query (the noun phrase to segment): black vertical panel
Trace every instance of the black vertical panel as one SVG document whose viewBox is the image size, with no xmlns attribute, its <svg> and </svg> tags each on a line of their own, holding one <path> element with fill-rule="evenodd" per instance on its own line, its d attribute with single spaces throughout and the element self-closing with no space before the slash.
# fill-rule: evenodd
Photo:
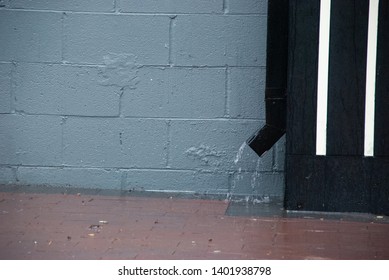
<svg viewBox="0 0 389 280">
<path fill-rule="evenodd" d="M 319 30 L 320 0 L 305 1 L 297 0 L 290 0 L 289 47 L 288 68 L 288 88 L 287 131 L 287 154 L 300 154 L 311 155 L 315 154 L 315 149 L 316 105 L 317 77 L 318 69 L 318 52 Z"/>
<path fill-rule="evenodd" d="M 359 156 L 329 156 L 325 158 L 326 165 L 324 177 L 321 179 L 325 181 L 325 201 L 326 205 L 325 207 L 327 211 L 346 212 L 369 212 L 371 209 L 370 203 L 371 199 L 371 194 L 370 187 L 366 185 L 368 180 L 367 177 L 371 172 L 371 165 L 369 159 Z"/>
<path fill-rule="evenodd" d="M 375 156 L 389 156 L 389 1 L 385 0 L 380 0 L 379 20 L 378 24 L 377 69 L 376 92 L 376 104 L 375 127 Z M 388 169 L 385 173 L 389 173 Z"/>
<path fill-rule="evenodd" d="M 377 157 L 379 158 L 372 158 L 373 164 L 373 168 L 370 177 L 370 183 L 372 195 L 372 199 L 371 204 L 373 208 L 371 212 L 378 214 L 382 214 L 389 215 L 389 188 L 388 184 L 389 180 L 389 158 Z"/>
<path fill-rule="evenodd" d="M 366 79 L 367 37 L 368 24 L 369 0 L 337 0 L 332 2 L 331 15 L 329 69 L 327 135 L 327 155 L 364 155 L 364 140 L 365 83 Z"/>
<path fill-rule="evenodd" d="M 326 161 L 324 157 L 317 157 L 309 155 L 288 155 L 286 162 L 287 167 L 285 197 L 284 205 L 286 209 L 301 210 L 305 210 L 326 211 L 327 199 L 325 181 L 325 165 Z"/>
<path fill-rule="evenodd" d="M 388 204 L 389 193 L 388 189 L 382 188 L 388 178 L 389 174 L 383 177 L 381 173 L 385 166 L 376 164 L 375 170 L 372 163 L 376 159 L 357 156 L 317 156 L 287 155 L 287 166 L 285 200 L 284 205 L 286 209 L 313 211 L 344 212 L 360 212 L 389 213 Z M 376 186 L 377 191 L 372 196 L 371 186 Z M 376 174 L 381 174 L 379 178 Z"/>
<path fill-rule="evenodd" d="M 364 120 L 369 0 L 332 0 L 330 40 L 327 145 L 327 156 L 315 156 L 316 104 L 319 25 L 320 1 L 290 0 L 290 35 L 288 79 L 286 179 L 285 204 L 286 209 L 301 210 L 351 212 L 369 212 L 389 215 L 389 78 L 389 0 L 380 0 L 377 61 L 375 136 L 375 157 L 364 157 Z"/>
</svg>

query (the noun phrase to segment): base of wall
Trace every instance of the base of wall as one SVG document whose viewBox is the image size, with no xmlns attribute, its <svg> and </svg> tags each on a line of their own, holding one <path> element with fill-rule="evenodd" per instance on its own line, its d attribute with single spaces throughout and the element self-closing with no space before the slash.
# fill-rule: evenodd
<svg viewBox="0 0 389 280">
<path fill-rule="evenodd" d="M 90 195 L 113 196 L 117 196 L 124 197 L 128 196 L 137 197 L 150 197 L 171 199 L 175 198 L 190 199 L 219 200 L 224 200 L 228 202 L 241 203 L 248 205 L 271 204 L 278 203 L 283 200 L 283 197 L 271 196 L 247 195 L 224 193 L 209 193 L 187 192 L 172 192 L 168 191 L 128 190 L 107 189 L 95 188 L 84 188 L 68 186 L 38 185 L 29 185 L 25 184 L 21 185 L 11 184 L 0 184 L 0 192 L 23 193 L 31 193 L 54 194 L 61 193 L 65 195 Z"/>
</svg>

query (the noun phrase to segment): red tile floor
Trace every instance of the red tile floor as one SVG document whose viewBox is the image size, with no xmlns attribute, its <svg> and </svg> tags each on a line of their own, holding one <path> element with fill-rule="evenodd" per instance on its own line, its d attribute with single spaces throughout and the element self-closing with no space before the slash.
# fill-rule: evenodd
<svg viewBox="0 0 389 280">
<path fill-rule="evenodd" d="M 118 196 L 79 194 L 0 192 L 0 259 L 183 259 L 330 259 L 389 259 L 389 223 L 365 220 L 361 221 L 356 220 L 292 217 L 278 216 L 237 216 L 225 215 L 229 205 L 227 201 L 160 197 Z"/>
</svg>

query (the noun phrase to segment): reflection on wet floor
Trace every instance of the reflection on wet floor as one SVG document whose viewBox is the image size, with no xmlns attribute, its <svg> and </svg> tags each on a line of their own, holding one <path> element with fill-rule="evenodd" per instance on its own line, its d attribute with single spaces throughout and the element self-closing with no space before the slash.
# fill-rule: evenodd
<svg viewBox="0 0 389 280">
<path fill-rule="evenodd" d="M 230 202 L 225 215 L 232 216 L 261 217 L 273 217 L 309 219 L 348 221 L 362 222 L 367 223 L 389 223 L 389 216 L 377 215 L 366 213 L 348 213 L 326 212 L 304 211 L 297 211 L 285 210 L 283 206 L 283 202 L 279 200 L 275 200 L 267 203 L 249 203 L 240 201 L 238 202 Z"/>
<path fill-rule="evenodd" d="M 292 212 L 284 211 L 280 201 L 264 203 L 250 203 L 217 199 L 205 199 L 201 196 L 187 196 L 176 194 L 150 194 L 114 191 L 102 191 L 78 189 L 22 189 L 24 188 L 0 187 L 0 259 L 389 259 L 389 227 L 388 218 L 366 214 L 344 213 L 326 213 Z"/>
</svg>

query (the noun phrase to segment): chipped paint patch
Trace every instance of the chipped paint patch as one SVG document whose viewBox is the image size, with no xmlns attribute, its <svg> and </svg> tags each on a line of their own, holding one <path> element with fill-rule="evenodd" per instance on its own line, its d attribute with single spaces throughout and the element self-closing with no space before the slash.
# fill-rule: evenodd
<svg viewBox="0 0 389 280">
<path fill-rule="evenodd" d="M 134 54 L 117 54 L 111 53 L 111 54 L 104 56 L 104 66 L 99 73 L 102 78 L 99 83 L 104 86 L 117 86 L 123 89 L 126 88 L 135 89 L 137 84 L 139 83 L 138 71 L 141 65 L 136 62 L 137 58 Z"/>
<path fill-rule="evenodd" d="M 186 155 L 200 161 L 205 165 L 210 166 L 216 166 L 216 167 L 221 165 L 221 160 L 219 159 L 227 155 L 224 151 L 219 151 L 212 147 L 203 144 L 197 147 L 192 147 L 185 151 Z"/>
</svg>

